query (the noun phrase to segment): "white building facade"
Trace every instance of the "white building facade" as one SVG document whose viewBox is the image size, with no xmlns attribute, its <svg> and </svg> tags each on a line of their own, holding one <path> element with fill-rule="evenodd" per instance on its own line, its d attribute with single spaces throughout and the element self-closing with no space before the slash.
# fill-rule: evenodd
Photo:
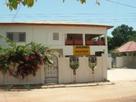
<svg viewBox="0 0 136 102">
<path fill-rule="evenodd" d="M 98 59 L 105 59 L 102 66 L 104 66 L 105 67 L 102 72 L 103 73 L 105 74 L 103 79 L 101 75 L 98 81 L 102 81 L 106 79 L 107 78 L 106 73 L 107 69 L 106 60 L 108 56 L 107 51 L 107 30 L 111 28 L 112 28 L 112 26 L 96 24 L 84 23 L 79 23 L 59 22 L 19 22 L 7 23 L 3 22 L 5 23 L 0 23 L 0 33 L 4 36 L 6 36 L 12 40 L 18 42 L 16 43 L 21 44 L 28 43 L 33 41 L 34 42 L 41 43 L 48 47 L 57 51 L 58 53 L 58 61 L 62 59 L 63 59 L 64 62 L 68 63 L 68 61 L 64 61 L 65 59 L 67 60 L 70 56 L 74 56 L 81 57 L 78 59 L 83 59 L 87 60 L 88 56 L 93 55 L 98 55 Z M 58 68 L 63 68 L 64 65 L 59 62 L 57 62 L 57 70 L 52 71 L 52 73 L 57 73 L 56 76 L 57 83 L 71 83 L 73 79 L 69 79 L 67 82 L 68 78 L 64 78 L 66 74 L 62 76 L 63 71 L 65 73 L 64 70 L 61 72 L 63 70 Z M 51 75 L 45 75 L 46 73 L 47 74 L 47 71 L 42 72 L 44 74 L 42 79 L 41 77 L 41 83 L 49 82 L 52 80 L 56 80 L 52 78 L 46 78 L 44 77 L 48 77 Z M 87 76 L 81 80 L 79 79 L 81 78 L 76 78 L 79 80 L 76 82 L 90 82 L 92 81 L 91 77 L 89 80 L 89 75 Z M 82 69 L 80 73 L 85 72 L 82 74 L 85 74 L 89 71 L 82 71 L 85 69 Z M 80 62 L 86 64 L 88 66 L 87 62 Z M 101 65 L 98 64 L 99 68 Z M 102 64 L 101 60 L 99 62 Z M 39 81 L 36 83 L 40 83 Z M 67 77 L 70 76 L 69 74 Z M 78 77 L 80 76 L 79 74 Z"/>
</svg>

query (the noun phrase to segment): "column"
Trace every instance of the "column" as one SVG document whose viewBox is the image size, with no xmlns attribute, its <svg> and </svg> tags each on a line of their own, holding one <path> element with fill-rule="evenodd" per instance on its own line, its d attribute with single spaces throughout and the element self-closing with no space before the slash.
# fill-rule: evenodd
<svg viewBox="0 0 136 102">
<path fill-rule="evenodd" d="M 83 34 L 83 45 L 85 45 L 85 34 Z"/>
</svg>

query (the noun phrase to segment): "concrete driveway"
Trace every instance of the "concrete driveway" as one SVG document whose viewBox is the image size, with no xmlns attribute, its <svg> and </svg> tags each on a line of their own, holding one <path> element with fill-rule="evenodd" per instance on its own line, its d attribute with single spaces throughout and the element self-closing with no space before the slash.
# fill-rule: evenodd
<svg viewBox="0 0 136 102">
<path fill-rule="evenodd" d="M 136 69 L 126 68 L 115 68 L 108 70 L 107 76 L 108 74 L 108 80 L 113 81 L 136 81 Z"/>
</svg>

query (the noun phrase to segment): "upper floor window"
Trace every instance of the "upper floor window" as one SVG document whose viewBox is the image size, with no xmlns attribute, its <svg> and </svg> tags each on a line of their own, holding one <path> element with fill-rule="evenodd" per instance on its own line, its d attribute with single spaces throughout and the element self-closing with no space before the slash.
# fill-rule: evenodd
<svg viewBox="0 0 136 102">
<path fill-rule="evenodd" d="M 26 40 L 26 33 L 24 32 L 7 32 L 7 38 L 8 38 L 13 41 L 18 42 L 25 42 Z"/>
<path fill-rule="evenodd" d="M 53 40 L 59 40 L 59 33 L 53 33 Z"/>
</svg>

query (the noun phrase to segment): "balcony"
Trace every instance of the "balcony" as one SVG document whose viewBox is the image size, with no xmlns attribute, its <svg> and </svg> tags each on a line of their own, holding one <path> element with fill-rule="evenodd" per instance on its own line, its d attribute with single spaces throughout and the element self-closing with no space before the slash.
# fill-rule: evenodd
<svg viewBox="0 0 136 102">
<path fill-rule="evenodd" d="M 97 45 L 97 42 L 94 40 L 87 40 L 85 41 L 86 45 Z"/>
<path fill-rule="evenodd" d="M 97 45 L 97 46 L 101 45 L 105 45 L 105 43 L 104 39 L 96 39 L 98 40 L 94 39 L 90 39 L 92 40 L 86 40 L 85 43 L 87 45 Z"/>
<path fill-rule="evenodd" d="M 65 43 L 65 45 L 73 45 L 73 40 L 66 40 Z"/>
<path fill-rule="evenodd" d="M 65 45 L 83 45 L 83 40 L 74 39 L 70 40 L 68 38 L 65 42 Z"/>
<path fill-rule="evenodd" d="M 86 34 L 85 37 L 85 44 L 88 45 L 94 46 L 92 45 L 96 46 L 100 46 L 105 45 L 105 39 L 103 35 L 97 34 Z"/>
<path fill-rule="evenodd" d="M 105 45 L 105 39 L 103 35 L 97 34 L 85 34 L 85 37 L 83 37 L 83 34 L 67 34 L 66 39 L 65 37 L 66 41 L 65 39 L 65 45 L 83 45 L 94 46 L 92 45 L 97 46 L 101 46 Z M 82 43 L 85 41 L 85 44 Z"/>
</svg>

